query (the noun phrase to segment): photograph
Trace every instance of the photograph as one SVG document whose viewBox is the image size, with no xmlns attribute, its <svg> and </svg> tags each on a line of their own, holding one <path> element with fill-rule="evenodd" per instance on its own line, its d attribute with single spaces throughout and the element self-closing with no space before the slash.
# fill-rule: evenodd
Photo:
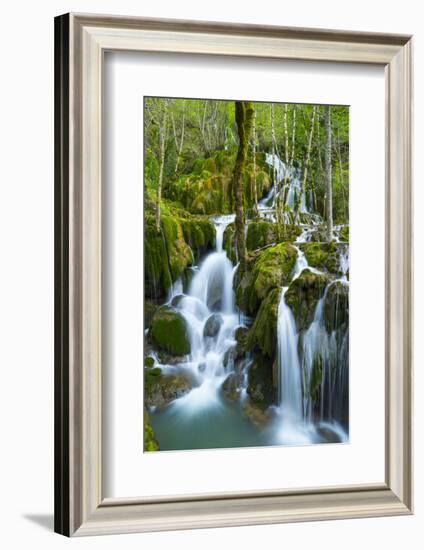
<svg viewBox="0 0 424 550">
<path fill-rule="evenodd" d="M 144 97 L 144 451 L 205 449 L 281 445 L 299 445 L 348 442 L 349 435 L 349 106 Z"/>
</svg>

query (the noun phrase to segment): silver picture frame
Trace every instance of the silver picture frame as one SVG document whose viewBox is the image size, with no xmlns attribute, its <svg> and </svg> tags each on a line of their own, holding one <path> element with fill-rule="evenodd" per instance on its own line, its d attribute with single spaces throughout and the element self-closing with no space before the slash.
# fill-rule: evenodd
<svg viewBox="0 0 424 550">
<path fill-rule="evenodd" d="M 67 536 L 91 535 L 333 519 L 412 514 L 413 509 L 412 478 L 412 193 L 411 156 L 412 88 L 412 36 L 340 31 L 79 14 L 67 14 L 55 18 L 55 531 Z M 247 490 L 243 492 L 210 494 L 188 494 L 183 497 L 139 498 L 105 498 L 102 489 L 102 222 L 102 105 L 104 52 L 118 50 L 180 53 L 380 65 L 385 69 L 386 94 L 385 269 L 385 339 L 385 408 L 385 483 L 290 490 L 277 487 L 271 491 Z"/>
</svg>

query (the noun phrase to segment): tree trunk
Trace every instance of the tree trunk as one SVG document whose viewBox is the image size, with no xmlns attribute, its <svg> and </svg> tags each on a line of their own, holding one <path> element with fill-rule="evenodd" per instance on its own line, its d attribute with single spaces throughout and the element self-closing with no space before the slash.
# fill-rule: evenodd
<svg viewBox="0 0 424 550">
<path fill-rule="evenodd" d="M 165 158 L 165 152 L 166 132 L 167 126 L 168 106 L 166 100 L 164 103 L 164 107 L 162 123 L 159 131 L 160 153 L 160 164 L 159 171 L 157 192 L 156 211 L 156 229 L 159 234 L 160 232 L 160 205 L 161 199 L 163 178 L 163 174 Z"/>
<path fill-rule="evenodd" d="M 302 195 L 306 192 L 306 186 L 309 166 L 310 162 L 310 158 L 312 145 L 312 139 L 314 130 L 314 126 L 316 111 L 316 106 L 313 106 L 312 113 L 310 130 L 308 138 L 308 142 L 307 151 L 305 162 L 304 169 L 303 179 L 301 187 L 300 195 L 297 200 L 296 214 L 298 212 L 300 205 Z"/>
<path fill-rule="evenodd" d="M 253 121 L 254 108 L 252 102 L 247 102 L 235 101 L 235 115 L 239 139 L 238 151 L 234 168 L 233 177 L 233 190 L 236 216 L 235 220 L 235 224 L 238 256 L 240 264 L 240 273 L 243 274 L 246 268 L 246 253 L 245 230 L 245 224 L 243 188 L 243 173 L 245 169 L 249 142 Z"/>
<path fill-rule="evenodd" d="M 258 216 L 259 212 L 258 203 L 257 189 L 256 178 L 256 112 L 255 110 L 253 115 L 252 132 L 252 139 L 253 161 L 253 196 L 254 208 L 255 216 Z"/>
<path fill-rule="evenodd" d="M 326 133 L 325 154 L 325 171 L 326 193 L 326 208 L 327 230 L 327 240 L 331 241 L 333 237 L 333 224 L 332 201 L 332 163 L 331 152 L 332 146 L 331 123 L 331 106 L 326 106 L 324 113 L 324 120 Z"/>
<path fill-rule="evenodd" d="M 180 160 L 184 141 L 185 127 L 185 101 L 183 104 L 183 109 L 181 125 L 181 129 L 180 142 L 178 143 L 175 124 L 174 117 L 172 117 L 174 134 L 175 141 L 177 152 L 176 164 L 175 166 L 174 173 L 177 173 Z"/>
<path fill-rule="evenodd" d="M 277 153 L 276 148 L 277 150 L 277 143 L 275 139 L 275 135 L 274 112 L 274 103 L 271 103 L 271 130 L 272 152 L 272 182 L 274 186 L 274 204 L 277 205 L 277 191 L 278 193 L 277 184 L 277 171 L 275 165 L 275 156 Z"/>
</svg>

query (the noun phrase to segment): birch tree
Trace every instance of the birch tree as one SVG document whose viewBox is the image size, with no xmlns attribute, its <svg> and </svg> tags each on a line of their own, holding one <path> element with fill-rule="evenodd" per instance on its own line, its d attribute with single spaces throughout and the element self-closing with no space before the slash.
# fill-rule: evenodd
<svg viewBox="0 0 424 550">
<path fill-rule="evenodd" d="M 184 140 L 185 128 L 185 100 L 183 103 L 181 122 L 180 139 L 178 140 L 174 115 L 172 112 L 172 120 L 173 130 L 175 145 L 177 153 L 176 162 L 174 172 L 177 173 L 182 152 Z"/>
<path fill-rule="evenodd" d="M 312 145 L 312 141 L 314 130 L 314 126 L 316 111 L 316 106 L 313 106 L 312 110 L 310 130 L 309 131 L 307 147 L 306 157 L 304 165 L 304 170 L 302 183 L 300 192 L 300 196 L 297 198 L 297 202 L 296 213 L 298 212 L 300 205 L 302 195 L 306 192 L 306 186 L 310 161 Z"/>
<path fill-rule="evenodd" d="M 253 163 L 253 192 L 254 212 L 257 217 L 259 213 L 258 200 L 257 192 L 256 175 L 256 110 L 253 114 L 252 131 L 252 141 Z"/>
<path fill-rule="evenodd" d="M 325 148 L 325 172 L 326 194 L 326 210 L 327 232 L 327 240 L 331 242 L 333 235 L 332 190 L 332 159 L 331 155 L 332 151 L 331 116 L 331 106 L 325 106 L 324 119 L 326 137 Z"/>
<path fill-rule="evenodd" d="M 244 273 L 246 266 L 246 257 L 245 226 L 243 177 L 247 159 L 247 155 L 251 131 L 252 130 L 254 109 L 252 102 L 235 101 L 235 115 L 239 139 L 238 150 L 233 173 L 233 190 L 236 216 L 235 221 L 235 229 L 236 235 L 238 256 L 240 264 L 240 272 Z"/>
<path fill-rule="evenodd" d="M 159 143 L 160 157 L 159 172 L 157 189 L 156 208 L 156 229 L 159 234 L 160 231 L 160 214 L 161 216 L 160 207 L 161 197 L 162 193 L 163 175 L 165 160 L 165 149 L 167 129 L 168 109 L 168 101 L 164 99 L 163 104 L 163 114 L 162 119 L 159 130 Z"/>
</svg>

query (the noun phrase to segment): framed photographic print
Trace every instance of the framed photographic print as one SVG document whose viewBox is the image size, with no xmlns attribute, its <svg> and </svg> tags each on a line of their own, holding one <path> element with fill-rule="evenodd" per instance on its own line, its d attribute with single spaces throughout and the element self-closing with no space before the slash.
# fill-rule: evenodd
<svg viewBox="0 0 424 550">
<path fill-rule="evenodd" d="M 55 531 L 68 536 L 407 514 L 412 512 L 411 415 L 412 267 L 411 204 L 411 36 L 71 14 L 55 20 L 56 329 L 55 342 Z"/>
</svg>

